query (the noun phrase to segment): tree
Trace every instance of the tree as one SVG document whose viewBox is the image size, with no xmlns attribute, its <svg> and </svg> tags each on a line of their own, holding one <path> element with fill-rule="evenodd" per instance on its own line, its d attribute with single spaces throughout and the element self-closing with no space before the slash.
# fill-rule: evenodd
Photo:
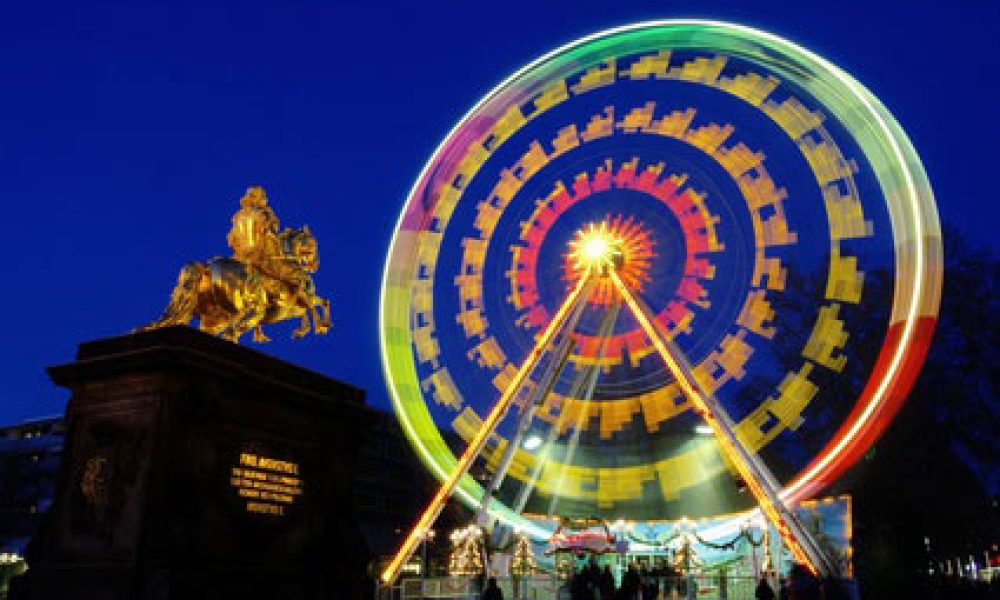
<svg viewBox="0 0 1000 600">
<path fill-rule="evenodd" d="M 849 492 L 854 496 L 856 569 L 863 595 L 873 597 L 925 597 L 928 569 L 942 558 L 960 556 L 982 556 L 982 551 L 997 541 L 1000 524 L 996 501 L 1000 487 L 1000 407 L 998 396 L 1000 354 L 994 341 L 1000 336 L 1000 294 L 1000 262 L 986 251 L 975 248 L 953 229 L 946 229 L 945 282 L 936 334 L 922 372 L 898 417 L 862 460 L 834 486 L 834 493 Z"/>
<path fill-rule="evenodd" d="M 462 529 L 455 530 L 451 535 L 453 547 L 449 563 L 449 574 L 453 576 L 463 576 L 480 575 L 484 573 L 483 552 L 483 536 L 482 531 L 477 525 L 470 525 Z"/>
<path fill-rule="evenodd" d="M 515 535 L 511 565 L 511 575 L 518 577 L 525 577 L 534 574 L 536 566 L 531 546 L 530 539 L 526 533 L 519 532 Z"/>
</svg>

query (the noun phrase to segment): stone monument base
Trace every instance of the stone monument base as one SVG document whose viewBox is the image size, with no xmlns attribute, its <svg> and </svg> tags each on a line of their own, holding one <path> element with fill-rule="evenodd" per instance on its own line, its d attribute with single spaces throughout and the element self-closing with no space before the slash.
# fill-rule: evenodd
<svg viewBox="0 0 1000 600">
<path fill-rule="evenodd" d="M 28 550 L 29 571 L 12 586 L 12 599 L 358 598 L 368 556 L 353 513 L 351 484 L 356 453 L 371 417 L 361 390 L 277 359 L 185 327 L 174 327 L 80 344 L 76 362 L 48 369 L 52 380 L 72 391 L 66 414 L 68 428 L 63 463 L 54 502 Z"/>
</svg>

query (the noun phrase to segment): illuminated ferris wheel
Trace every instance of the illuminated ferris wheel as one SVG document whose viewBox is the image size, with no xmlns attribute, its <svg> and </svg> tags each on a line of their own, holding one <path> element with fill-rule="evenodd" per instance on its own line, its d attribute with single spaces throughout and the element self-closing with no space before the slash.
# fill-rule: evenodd
<svg viewBox="0 0 1000 600">
<path fill-rule="evenodd" d="M 705 517 L 758 507 L 798 559 L 821 573 L 830 567 L 788 507 L 813 495 L 833 481 L 866 450 L 898 410 L 922 363 L 935 321 L 941 284 L 941 240 L 933 196 L 919 158 L 894 118 L 868 90 L 836 66 L 787 40 L 747 27 L 709 21 L 658 21 L 604 31 L 559 48 L 511 75 L 473 107 L 438 146 L 411 191 L 396 228 L 385 271 L 380 324 L 383 360 L 395 409 L 412 446 L 443 486 L 382 578 L 389 582 L 452 493 L 470 506 L 539 537 L 548 534 L 524 515 L 649 519 Z M 464 450 L 453 451 L 445 439 L 461 439 Z"/>
</svg>

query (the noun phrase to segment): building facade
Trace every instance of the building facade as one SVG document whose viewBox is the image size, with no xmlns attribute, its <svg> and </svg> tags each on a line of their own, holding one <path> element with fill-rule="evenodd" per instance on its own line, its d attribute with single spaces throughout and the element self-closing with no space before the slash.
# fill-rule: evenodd
<svg viewBox="0 0 1000 600">
<path fill-rule="evenodd" d="M 65 435 L 64 418 L 59 416 L 31 420 L 19 424 L 0 427 L 0 554 L 22 556 L 26 546 L 40 519 L 53 500 Z"/>
</svg>

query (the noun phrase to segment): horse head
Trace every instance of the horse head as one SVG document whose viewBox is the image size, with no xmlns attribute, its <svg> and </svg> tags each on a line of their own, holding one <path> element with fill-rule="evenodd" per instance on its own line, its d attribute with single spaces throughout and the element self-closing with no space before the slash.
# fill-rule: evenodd
<svg viewBox="0 0 1000 600">
<path fill-rule="evenodd" d="M 309 273 L 317 272 L 319 265 L 318 245 L 316 239 L 310 231 L 307 225 L 301 228 L 290 228 L 281 233 L 282 248 L 287 259 L 293 260 Z"/>
</svg>

